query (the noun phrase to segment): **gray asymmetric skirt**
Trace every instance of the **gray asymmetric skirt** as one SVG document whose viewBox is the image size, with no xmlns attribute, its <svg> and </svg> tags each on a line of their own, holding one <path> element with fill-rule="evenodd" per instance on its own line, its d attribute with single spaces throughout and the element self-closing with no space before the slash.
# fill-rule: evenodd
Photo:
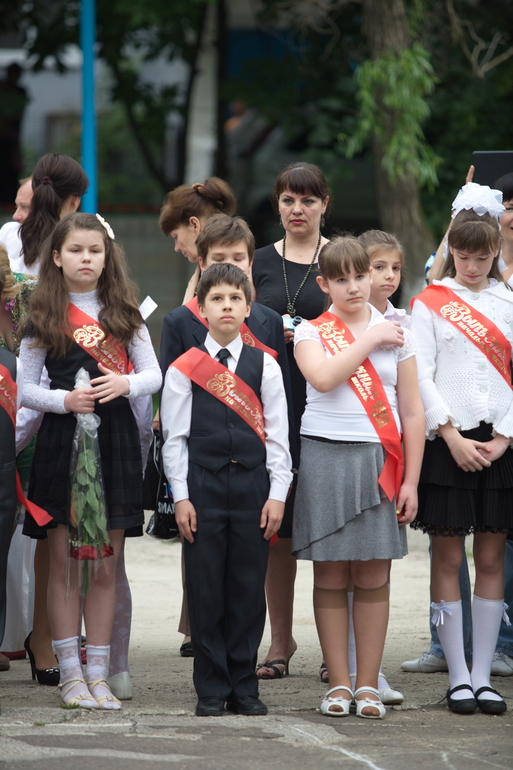
<svg viewBox="0 0 513 770">
<path fill-rule="evenodd" d="M 407 547 L 406 528 L 397 524 L 395 499 L 391 503 L 379 486 L 378 481 L 384 462 L 384 450 L 381 443 L 361 443 L 357 444 L 325 442 L 301 436 L 301 460 L 294 512 L 292 546 L 292 553 L 299 559 L 317 561 L 365 561 L 375 559 L 399 559 L 408 553 Z"/>
</svg>

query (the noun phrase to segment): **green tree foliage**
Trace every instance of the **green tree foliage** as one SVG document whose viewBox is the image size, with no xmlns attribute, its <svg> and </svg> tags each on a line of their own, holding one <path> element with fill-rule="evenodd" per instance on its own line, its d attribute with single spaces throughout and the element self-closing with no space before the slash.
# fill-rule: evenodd
<svg viewBox="0 0 513 770">
<path fill-rule="evenodd" d="M 190 95 L 202 35 L 205 12 L 210 0 L 96 0 L 97 26 L 97 54 L 108 66 L 112 79 L 112 98 L 123 106 L 129 126 L 148 170 L 164 192 L 180 182 L 185 160 L 185 144 L 183 140 L 187 125 Z M 0 31 L 18 31 L 31 56 L 31 66 L 36 71 L 44 67 L 50 58 L 59 71 L 64 72 L 66 68 L 66 48 L 71 42 L 78 45 L 80 4 L 77 0 L 29 0 L 16 4 L 0 22 Z M 179 59 L 189 65 L 189 79 L 185 86 L 149 83 L 141 78 L 141 64 L 158 59 L 169 61 Z M 177 176 L 173 179 L 167 178 L 163 162 L 164 154 L 163 150 L 167 123 L 173 113 L 180 116 L 184 128 L 178 154 L 179 158 Z"/>
</svg>

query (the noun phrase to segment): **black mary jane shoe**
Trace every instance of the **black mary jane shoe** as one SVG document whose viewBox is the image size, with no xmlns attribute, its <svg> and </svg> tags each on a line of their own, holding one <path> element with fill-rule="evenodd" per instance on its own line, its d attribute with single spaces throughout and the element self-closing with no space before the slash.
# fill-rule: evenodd
<svg viewBox="0 0 513 770">
<path fill-rule="evenodd" d="M 200 697 L 197 703 L 195 712 L 197 716 L 222 716 L 224 712 L 224 702 L 221 698 L 213 696 L 208 696 L 204 697 Z"/>
<path fill-rule="evenodd" d="M 39 685 L 58 686 L 60 681 L 60 668 L 55 667 L 44 670 L 36 668 L 34 655 L 30 647 L 30 643 L 31 631 L 24 642 L 24 647 L 29 657 L 32 675 L 32 680 L 37 679 Z"/>
<path fill-rule="evenodd" d="M 483 686 L 474 693 L 477 703 L 478 708 L 485 714 L 496 715 L 504 713 L 507 709 L 507 705 L 502 698 L 500 701 L 487 699 L 483 699 L 478 696 L 485 692 L 489 692 L 501 696 L 496 690 L 488 686 Z"/>
<path fill-rule="evenodd" d="M 474 713 L 477 709 L 478 705 L 471 686 L 467 684 L 463 684 L 447 690 L 446 696 L 449 709 L 454 713 L 467 714 Z M 460 699 L 454 699 L 451 697 L 453 693 L 467 689 L 472 693 L 472 698 Z"/>
<path fill-rule="evenodd" d="M 236 714 L 250 716 L 266 715 L 268 711 L 267 707 L 256 696 L 243 696 L 240 698 L 226 702 L 226 710 Z"/>
</svg>

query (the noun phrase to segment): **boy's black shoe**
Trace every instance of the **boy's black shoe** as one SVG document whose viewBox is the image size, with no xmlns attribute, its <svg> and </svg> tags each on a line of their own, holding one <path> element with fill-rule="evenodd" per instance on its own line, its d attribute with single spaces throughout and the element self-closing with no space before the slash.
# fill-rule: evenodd
<svg viewBox="0 0 513 770">
<path fill-rule="evenodd" d="M 224 712 L 224 701 L 218 697 L 202 697 L 198 699 L 195 712 L 197 716 L 221 716 Z"/>
<path fill-rule="evenodd" d="M 240 698 L 226 703 L 226 710 L 232 713 L 243 715 L 265 715 L 269 712 L 267 708 L 256 696 L 244 696 Z"/>
</svg>

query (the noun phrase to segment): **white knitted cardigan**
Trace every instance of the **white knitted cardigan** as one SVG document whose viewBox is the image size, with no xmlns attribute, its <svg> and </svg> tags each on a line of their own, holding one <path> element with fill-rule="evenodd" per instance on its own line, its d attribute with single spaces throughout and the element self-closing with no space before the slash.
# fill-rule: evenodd
<svg viewBox="0 0 513 770">
<path fill-rule="evenodd" d="M 513 438 L 513 390 L 473 342 L 448 321 L 418 300 L 413 305 L 411 329 L 416 341 L 420 391 L 425 410 L 426 422 L 426 435 L 431 439 L 435 438 L 438 426 L 445 424 L 449 420 L 458 429 L 467 430 L 477 427 L 481 421 L 491 423 L 495 432 Z M 449 277 L 440 281 L 434 281 L 434 285 L 444 285 L 451 289 L 462 301 L 493 321 L 509 341 L 513 343 L 513 292 L 503 284 L 491 278 L 487 288 L 475 294 Z"/>
</svg>

